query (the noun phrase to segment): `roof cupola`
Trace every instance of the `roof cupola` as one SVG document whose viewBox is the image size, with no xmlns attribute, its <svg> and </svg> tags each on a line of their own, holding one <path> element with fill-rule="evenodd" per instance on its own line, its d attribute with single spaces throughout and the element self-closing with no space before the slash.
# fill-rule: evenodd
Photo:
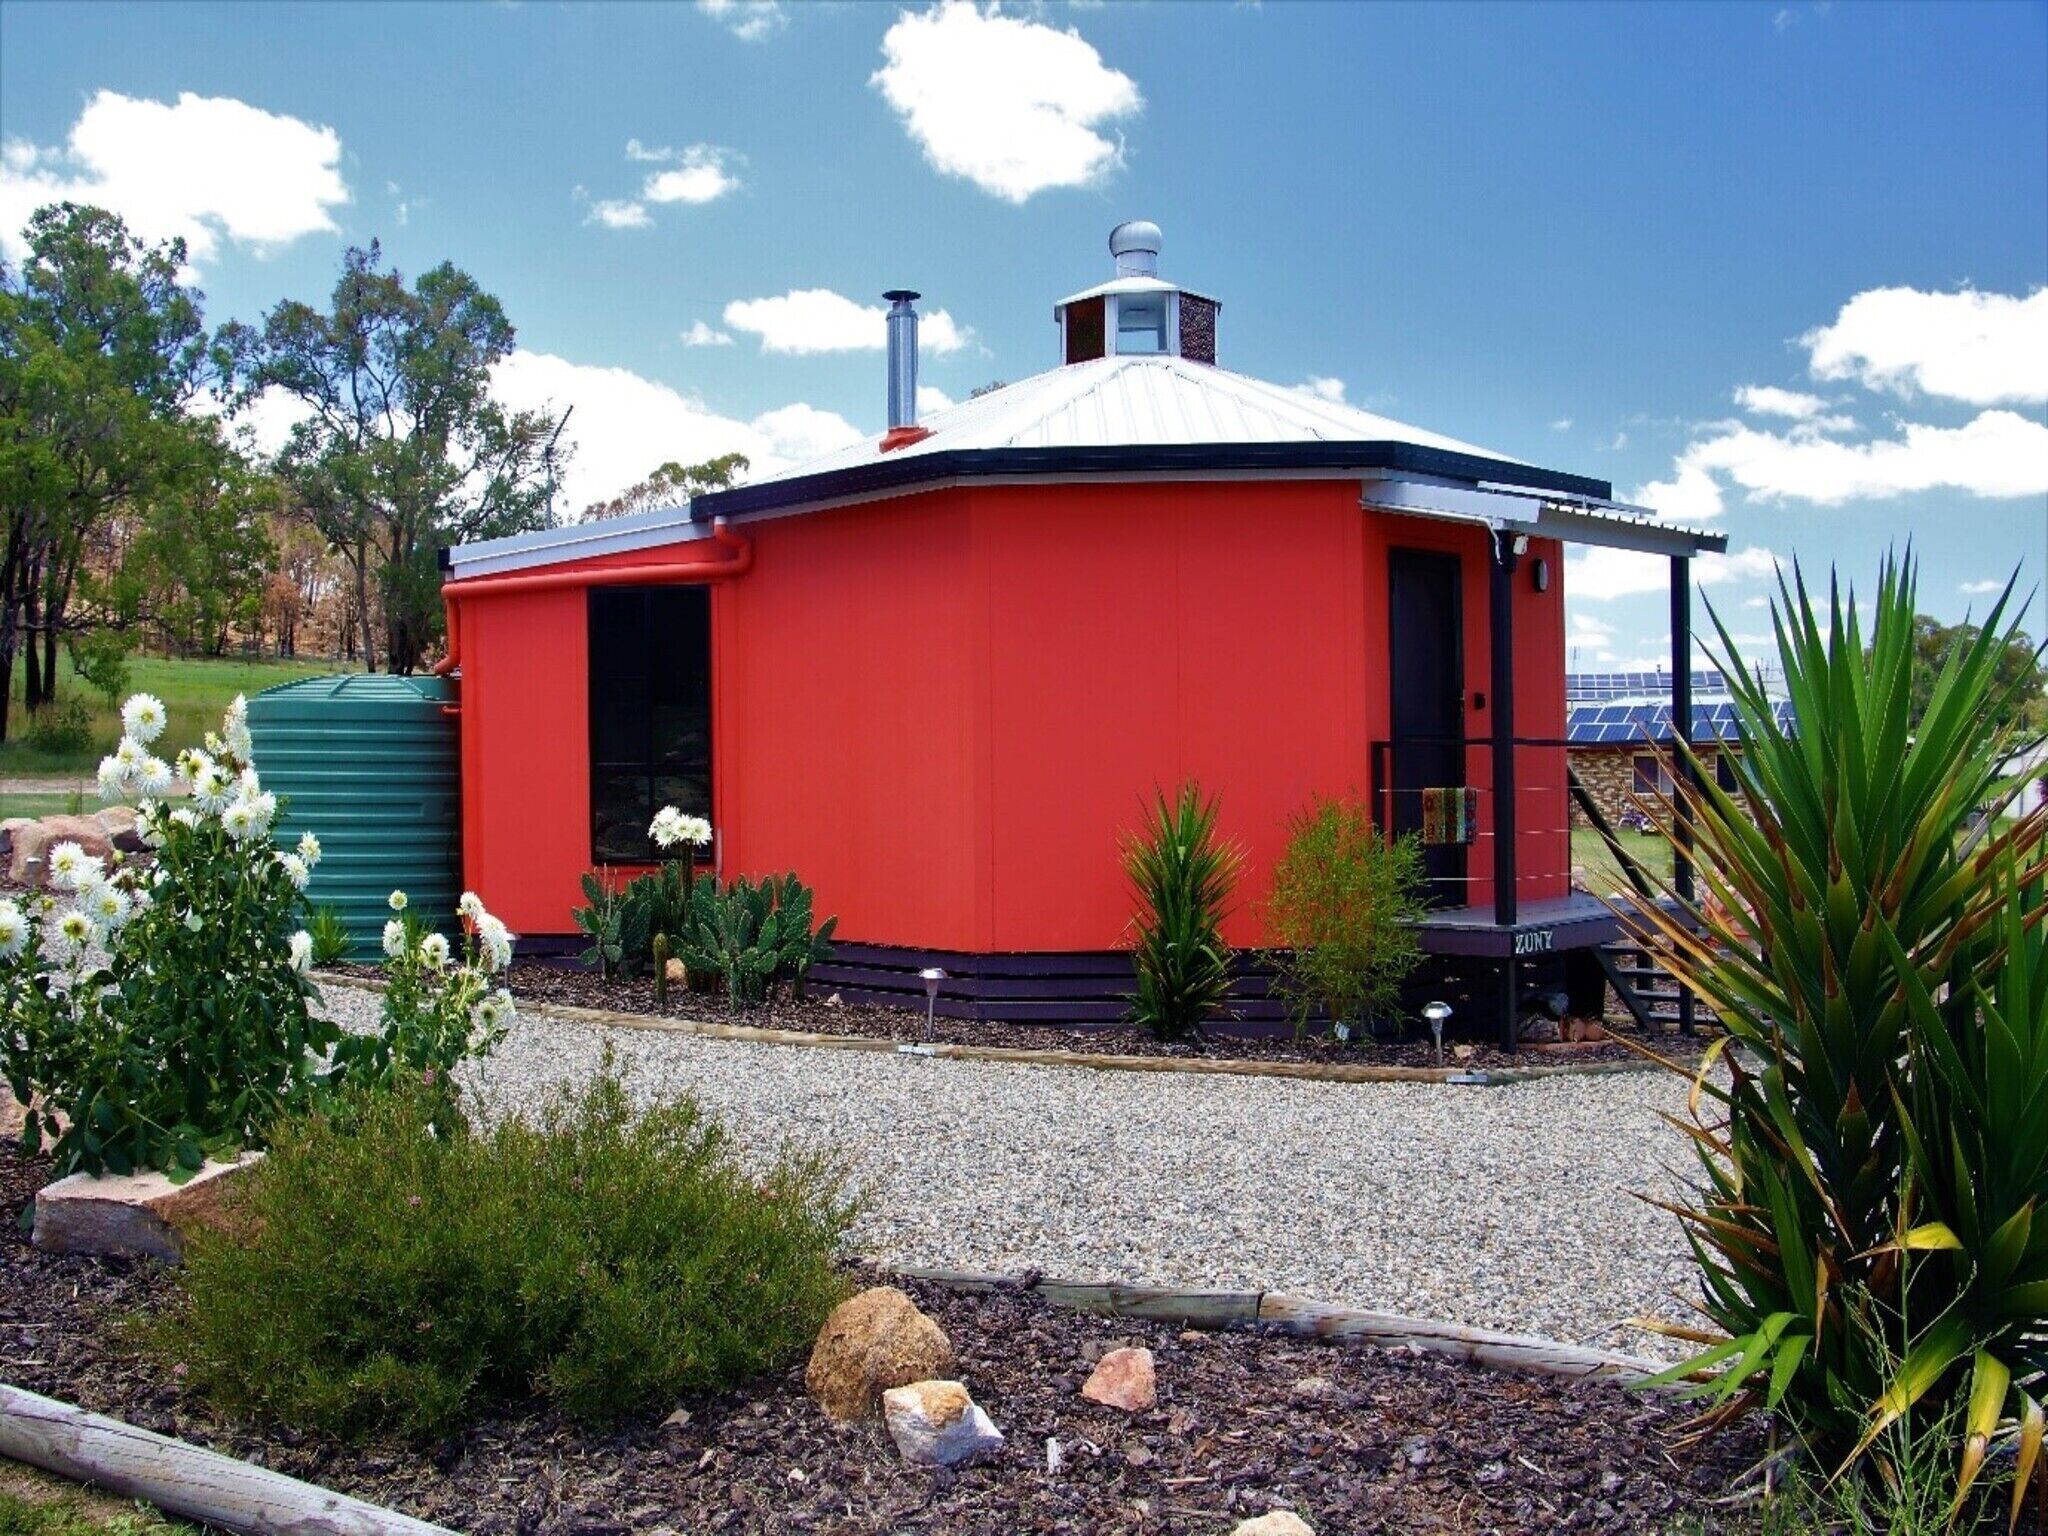
<svg viewBox="0 0 2048 1536">
<path fill-rule="evenodd" d="M 1144 219 L 1120 223 L 1110 234 L 1109 245 L 1115 264 L 1115 276 L 1108 282 L 1061 300 L 1054 312 L 1062 332 L 1062 361 L 1071 364 L 1112 356 L 1176 356 L 1214 365 L 1217 302 L 1159 278 L 1156 271 L 1163 238 L 1157 225 Z"/>
</svg>

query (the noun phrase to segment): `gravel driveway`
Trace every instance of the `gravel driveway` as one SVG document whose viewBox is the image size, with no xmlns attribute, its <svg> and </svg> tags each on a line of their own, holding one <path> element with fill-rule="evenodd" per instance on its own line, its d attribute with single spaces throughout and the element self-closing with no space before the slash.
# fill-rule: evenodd
<svg viewBox="0 0 2048 1536">
<path fill-rule="evenodd" d="M 1684 1113 L 1684 1083 L 1659 1074 L 1562 1077 L 1504 1087 L 1331 1083 L 1032 1067 L 729 1042 L 526 1015 L 476 1076 L 490 1104 L 521 1109 L 594 1072 L 607 1042 L 644 1100 L 692 1092 L 756 1148 L 816 1138 L 847 1154 L 874 1198 L 854 1237 L 860 1252 L 886 1262 L 1161 1284 L 1282 1290 L 1322 1300 L 1651 1353 L 1671 1353 L 1624 1321 L 1649 1310 L 1684 1317 L 1673 1288 L 1697 1289 L 1676 1219 L 1628 1193 L 1673 1186 L 1661 1171 L 1690 1159 L 1681 1136 L 1657 1118 L 1660 1109 Z M 374 1020 L 375 995 L 334 985 L 329 1008 L 344 1023 Z"/>
</svg>

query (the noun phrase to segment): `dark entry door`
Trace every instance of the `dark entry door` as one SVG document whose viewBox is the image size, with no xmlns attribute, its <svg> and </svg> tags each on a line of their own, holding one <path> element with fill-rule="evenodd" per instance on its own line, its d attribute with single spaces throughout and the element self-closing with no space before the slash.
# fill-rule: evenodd
<svg viewBox="0 0 2048 1536">
<path fill-rule="evenodd" d="M 1396 833 L 1421 831 L 1424 789 L 1461 787 L 1465 782 L 1464 719 L 1464 673 L 1462 653 L 1461 568 L 1457 555 L 1396 549 L 1389 556 L 1391 755 L 1392 823 Z M 1423 849 L 1431 906 L 1467 905 L 1466 850 L 1452 843 Z"/>
</svg>

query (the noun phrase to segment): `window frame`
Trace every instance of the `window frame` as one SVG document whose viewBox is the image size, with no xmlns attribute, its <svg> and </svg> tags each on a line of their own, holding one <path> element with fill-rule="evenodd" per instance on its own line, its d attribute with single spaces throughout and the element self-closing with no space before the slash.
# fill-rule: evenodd
<svg viewBox="0 0 2048 1536">
<path fill-rule="evenodd" d="M 1654 794 L 1667 798 L 1672 796 L 1675 787 L 1665 760 L 1658 753 L 1634 753 L 1631 758 L 1632 792 L 1639 796 Z"/>
<path fill-rule="evenodd" d="M 696 865 L 714 863 L 718 836 L 713 812 L 716 802 L 716 731 L 714 641 L 709 583 L 708 582 L 587 587 L 585 620 L 587 833 L 592 868 L 643 867 L 663 862 L 666 857 L 643 833 L 644 849 L 627 855 L 604 849 L 600 813 L 601 784 L 634 774 L 644 786 L 646 822 L 658 811 L 654 786 L 659 778 L 702 775 L 705 805 L 680 807 L 688 814 L 701 814 L 714 825 L 713 842 L 691 851 Z M 655 630 L 652 608 L 664 598 L 689 603 L 693 597 L 701 609 L 703 648 L 704 749 L 701 760 L 693 757 L 684 764 L 656 757 L 653 637 Z M 644 720 L 640 721 L 641 755 L 630 761 L 620 757 L 601 758 L 600 715 L 607 701 L 600 684 L 605 677 L 641 678 Z M 600 653 L 599 617 L 602 606 L 639 598 L 638 625 L 646 666 L 635 674 L 615 666 L 615 658 Z"/>
</svg>

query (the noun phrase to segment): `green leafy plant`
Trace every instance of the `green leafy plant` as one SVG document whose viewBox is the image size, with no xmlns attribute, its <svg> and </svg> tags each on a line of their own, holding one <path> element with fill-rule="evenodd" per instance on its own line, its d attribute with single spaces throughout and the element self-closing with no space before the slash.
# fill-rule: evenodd
<svg viewBox="0 0 2048 1536">
<path fill-rule="evenodd" d="M 584 966 L 598 971 L 605 981 L 615 980 L 626 967 L 628 954 L 636 953 L 644 938 L 638 926 L 642 915 L 630 909 L 609 870 L 583 874 L 581 882 L 586 904 L 571 910 L 577 929 L 591 942 L 578 958 Z"/>
<path fill-rule="evenodd" d="M 1139 904 L 1133 955 L 1135 986 L 1127 1016 L 1164 1040 L 1200 1035 L 1204 1023 L 1225 1006 L 1230 988 L 1232 953 L 1220 931 L 1243 860 L 1239 850 L 1216 835 L 1217 804 L 1190 781 L 1170 801 L 1162 790 L 1157 794 L 1148 828 L 1124 838 L 1124 869 Z"/>
<path fill-rule="evenodd" d="M 1287 845 L 1275 869 L 1267 911 L 1270 928 L 1282 948 L 1276 970 L 1299 1036 L 1318 1012 L 1334 1023 L 1365 1023 L 1398 1008 L 1401 984 L 1422 956 L 1412 928 L 1423 912 L 1424 870 L 1417 837 L 1384 838 L 1365 808 L 1343 800 L 1319 800 L 1291 821 Z"/>
<path fill-rule="evenodd" d="M 312 963 L 319 968 L 345 962 L 351 954 L 353 942 L 339 908 L 331 904 L 323 904 L 312 908 L 306 927 L 312 942 Z"/>
<path fill-rule="evenodd" d="M 668 970 L 671 959 L 671 947 L 668 935 L 665 931 L 656 933 L 651 944 L 652 951 L 654 999 L 657 1011 L 666 1011 L 669 1003 L 669 979 Z"/>
<path fill-rule="evenodd" d="M 762 1169 L 743 1164 L 724 1129 L 686 1097 L 636 1113 L 609 1056 L 598 1076 L 529 1120 L 507 1115 L 483 1129 L 443 1124 L 440 1099 L 405 1087 L 283 1125 L 229 1232 L 196 1237 L 179 1274 L 181 1299 L 146 1336 L 163 1358 L 188 1365 L 193 1385 L 232 1409 L 342 1436 L 442 1436 L 491 1406 L 542 1401 L 577 1420 L 601 1425 L 673 1407 L 679 1395 L 721 1390 L 800 1361 L 846 1284 L 833 1258 L 856 1207 L 837 1164 L 825 1155 L 786 1153 Z"/>
<path fill-rule="evenodd" d="M 621 929 L 622 967 L 632 973 L 654 964 L 654 940 L 667 935 L 673 950 L 675 936 L 688 930 L 694 878 L 687 860 L 668 860 L 653 870 L 636 877 L 621 892 Z"/>
<path fill-rule="evenodd" d="M 771 996 L 778 985 L 786 985 L 799 997 L 812 965 L 829 956 L 836 915 L 814 928 L 813 893 L 792 874 L 767 876 L 757 883 L 742 876 L 721 887 L 716 881 L 701 882 L 697 887 L 690 928 L 680 953 L 688 970 L 722 978 L 732 1007 L 756 1005 Z"/>
<path fill-rule="evenodd" d="M 418 921 L 403 890 L 394 890 L 387 899 L 396 915 L 386 923 L 382 937 L 385 981 L 378 1032 L 344 1035 L 333 1050 L 332 1083 L 346 1087 L 389 1087 L 402 1080 L 450 1086 L 452 1070 L 466 1060 L 488 1054 L 502 1039 L 516 1015 L 510 992 L 494 981 L 510 964 L 514 940 L 503 922 L 488 912 L 474 892 L 464 892 L 458 904 L 463 933 L 456 943 Z"/>
<path fill-rule="evenodd" d="M 2048 1356 L 2048 958 L 2042 865 L 2048 810 L 2018 811 L 1999 781 L 2010 733 L 1986 723 L 2012 715 L 1994 671 L 2009 629 L 2010 585 L 1981 630 L 1947 652 L 1913 721 L 1915 579 L 1911 560 L 1884 566 L 1866 640 L 1856 603 L 1835 591 L 1818 614 L 1801 577 L 1781 586 L 1774 616 L 1778 653 L 1797 728 L 1786 730 L 1723 627 L 1720 638 L 1743 737 L 1732 793 L 1704 774 L 1676 775 L 1694 825 L 1705 893 L 1676 914 L 1645 903 L 1638 916 L 1675 974 L 1712 1004 L 1729 1033 L 1694 1077 L 1692 1126 L 1701 1179 L 1682 1216 L 1703 1278 L 1702 1311 L 1723 1334 L 1686 1334 L 1706 1347 L 1671 1376 L 1707 1370 L 1708 1425 L 1760 1406 L 1775 1410 L 1824 1461 L 1851 1465 L 1896 1423 L 1912 1434 L 1964 1402 L 1955 1502 L 1958 1509 L 1994 1435 L 2016 1434 L 2024 1484 L 2042 1442 L 2041 1384 Z"/>
</svg>

